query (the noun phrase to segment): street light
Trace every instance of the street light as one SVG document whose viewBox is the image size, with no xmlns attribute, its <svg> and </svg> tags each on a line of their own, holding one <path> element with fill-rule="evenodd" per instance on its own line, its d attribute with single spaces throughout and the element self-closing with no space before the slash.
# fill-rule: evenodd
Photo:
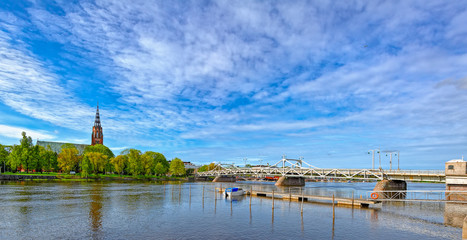
<svg viewBox="0 0 467 240">
<path fill-rule="evenodd" d="M 369 155 L 371 151 L 372 153 L 372 169 L 376 168 L 375 167 L 375 152 L 379 154 L 379 165 L 381 170 L 381 161 L 380 150 L 379 148 L 377 149 L 369 150 L 368 153 Z"/>
</svg>

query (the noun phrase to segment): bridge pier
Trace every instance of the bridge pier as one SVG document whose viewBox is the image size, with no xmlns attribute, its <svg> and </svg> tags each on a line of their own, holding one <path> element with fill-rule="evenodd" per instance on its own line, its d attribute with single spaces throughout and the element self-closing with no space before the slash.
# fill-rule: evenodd
<svg viewBox="0 0 467 240">
<path fill-rule="evenodd" d="M 219 175 L 221 176 L 216 176 L 216 178 L 211 182 L 236 182 L 236 178 L 237 177 L 233 176 Z"/>
<path fill-rule="evenodd" d="M 281 176 L 275 184 L 277 186 L 305 186 L 305 179 L 304 177 L 286 176 Z"/>
<path fill-rule="evenodd" d="M 385 179 L 380 181 L 379 181 L 374 188 L 373 191 L 377 192 L 382 191 L 406 191 L 407 189 L 407 182 L 402 180 L 389 180 Z M 378 197 L 376 197 L 380 199 L 382 198 L 386 198 L 401 199 L 406 197 L 405 193 L 401 194 L 396 192 L 389 192 L 385 193 L 378 193 Z"/>
<path fill-rule="evenodd" d="M 446 191 L 467 191 L 467 162 L 462 159 L 456 160 L 451 160 L 445 163 L 446 187 Z M 446 200 L 458 200 L 463 201 L 467 200 L 467 195 L 462 193 L 458 193 L 454 194 L 446 193 Z"/>
</svg>

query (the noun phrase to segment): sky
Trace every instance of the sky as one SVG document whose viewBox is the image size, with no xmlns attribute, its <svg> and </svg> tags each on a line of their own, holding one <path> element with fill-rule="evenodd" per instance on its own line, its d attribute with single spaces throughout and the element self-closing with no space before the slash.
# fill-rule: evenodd
<svg viewBox="0 0 467 240">
<path fill-rule="evenodd" d="M 303 157 L 305 162 L 321 168 L 371 168 L 372 157 L 368 150 L 399 151 L 400 169 L 443 169 L 445 161 L 462 158 L 467 151 L 467 3 L 463 1 L 294 1 L 181 1 L 151 0 L 41 1 L 5 0 L 0 2 L 0 144 L 18 144 L 23 130 L 35 140 L 90 144 L 97 102 L 99 106 L 105 144 L 117 154 L 127 148 L 161 152 L 169 159 L 176 157 L 199 164 L 214 162 L 242 164 L 277 163 L 285 154 L 287 158 Z M 389 168 L 389 155 L 381 154 L 382 168 Z M 393 155 L 393 168 L 397 168 L 397 156 Z"/>
</svg>

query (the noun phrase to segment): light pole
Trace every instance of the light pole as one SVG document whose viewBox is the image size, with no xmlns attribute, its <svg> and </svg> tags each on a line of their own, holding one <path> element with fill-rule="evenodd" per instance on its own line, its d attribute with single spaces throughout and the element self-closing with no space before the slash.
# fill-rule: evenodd
<svg viewBox="0 0 467 240">
<path fill-rule="evenodd" d="M 392 170 L 392 155 L 394 154 L 398 156 L 398 170 L 400 170 L 399 165 L 399 151 L 397 150 L 392 150 L 388 151 L 383 151 L 386 153 L 386 157 L 388 153 L 390 156 L 390 170 Z"/>
<path fill-rule="evenodd" d="M 380 152 L 379 148 L 377 149 L 373 149 L 368 151 L 368 153 L 369 155 L 371 151 L 372 153 L 372 169 L 375 169 L 375 152 L 379 154 L 379 164 L 381 169 L 381 161 Z"/>
</svg>

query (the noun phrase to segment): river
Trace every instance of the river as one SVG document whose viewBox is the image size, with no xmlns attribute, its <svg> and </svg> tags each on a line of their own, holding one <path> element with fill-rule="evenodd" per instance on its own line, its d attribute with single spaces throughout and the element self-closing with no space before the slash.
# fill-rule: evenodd
<svg viewBox="0 0 467 240">
<path fill-rule="evenodd" d="M 396 203 L 379 205 L 368 209 L 336 207 L 334 220 L 331 204 L 305 203 L 303 209 L 303 215 L 300 214 L 300 203 L 276 200 L 274 211 L 272 209 L 272 199 L 252 197 L 251 212 L 249 205 L 249 196 L 232 201 L 214 192 L 214 187 L 220 187 L 221 183 L 104 182 L 29 181 L 19 182 L 6 181 L 0 183 L 0 239 L 204 239 L 353 239 L 460 239 L 462 230 L 459 226 L 467 211 L 463 205 L 447 205 L 443 203 Z M 281 192 L 291 191 L 295 193 L 303 191 L 307 194 L 332 195 L 347 197 L 353 194 L 357 197 L 363 196 L 374 187 L 375 183 L 342 183 L 308 182 L 304 188 L 277 188 L 271 183 L 238 182 L 235 186 Z M 408 189 L 445 189 L 443 184 L 426 184 L 408 183 Z M 224 182 L 223 187 L 230 186 Z"/>
</svg>

